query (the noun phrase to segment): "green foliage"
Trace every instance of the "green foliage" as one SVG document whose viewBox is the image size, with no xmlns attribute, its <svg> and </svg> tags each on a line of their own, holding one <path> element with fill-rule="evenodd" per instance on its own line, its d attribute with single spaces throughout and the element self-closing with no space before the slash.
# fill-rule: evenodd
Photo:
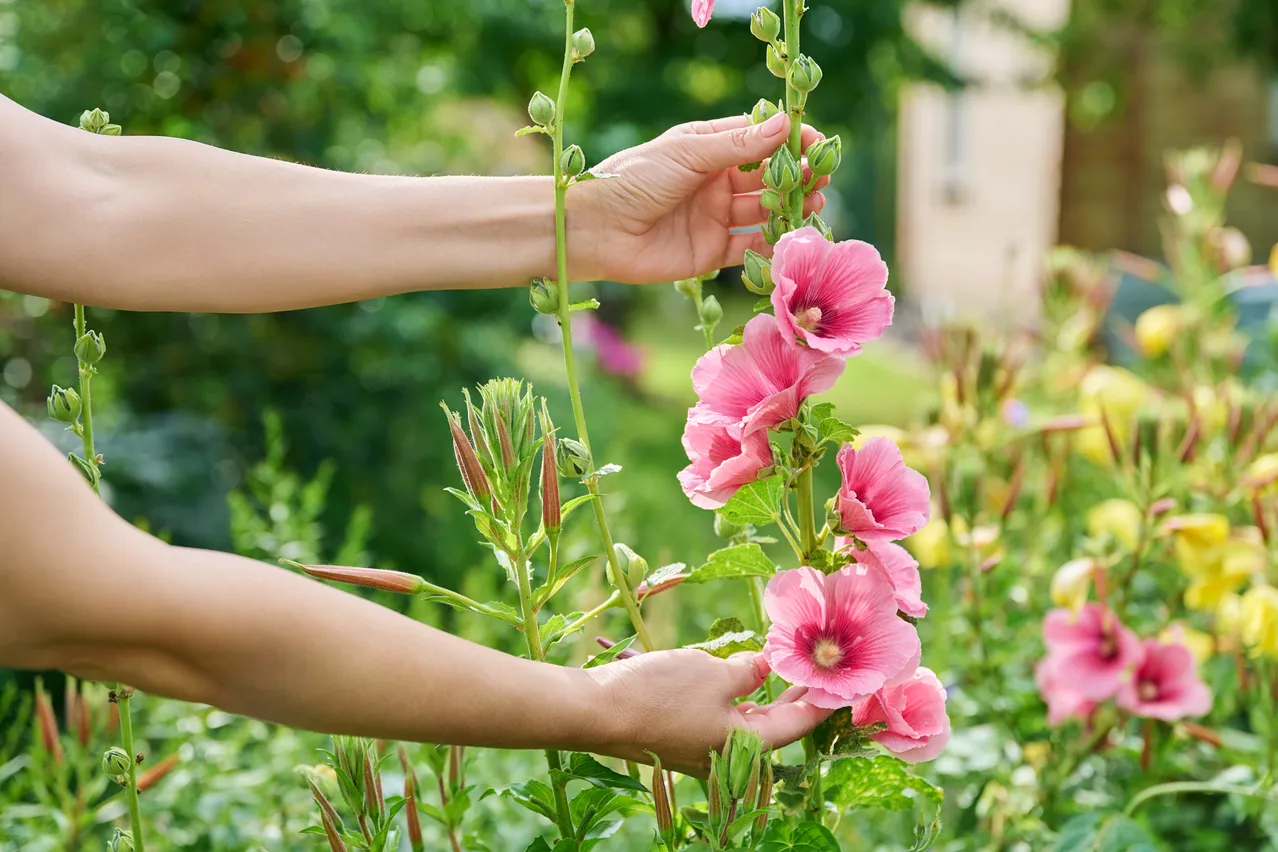
<svg viewBox="0 0 1278 852">
<path fill-rule="evenodd" d="M 837 852 L 840 848 L 838 842 L 830 831 L 819 823 L 805 822 L 794 825 L 777 820 L 770 823 L 758 848 L 758 852 Z"/>
<path fill-rule="evenodd" d="M 693 571 L 685 582 L 695 584 L 730 578 L 771 577 L 776 571 L 776 567 L 757 543 L 745 543 L 724 548 L 711 554 L 706 563 Z"/>
<path fill-rule="evenodd" d="M 741 487 L 724 506 L 718 510 L 719 515 L 732 523 L 740 525 L 762 525 L 774 521 L 779 513 L 779 508 L 785 489 L 785 485 L 778 476 L 771 476 Z"/>
<path fill-rule="evenodd" d="M 827 799 L 843 809 L 877 808 L 891 810 L 912 809 L 925 802 L 938 809 L 942 804 L 943 794 L 940 788 L 911 773 L 902 761 L 888 756 L 881 755 L 871 758 L 857 758 L 838 761 L 832 765 L 825 779 Z"/>
<path fill-rule="evenodd" d="M 753 631 L 746 630 L 737 617 L 717 619 L 711 627 L 706 641 L 687 645 L 685 647 L 704 651 L 716 657 L 725 658 L 737 653 L 763 650 L 763 638 Z"/>
<path fill-rule="evenodd" d="M 1063 826 L 1054 852 L 1163 852 L 1163 847 L 1137 822 L 1121 814 L 1100 812 L 1078 814 Z"/>
</svg>

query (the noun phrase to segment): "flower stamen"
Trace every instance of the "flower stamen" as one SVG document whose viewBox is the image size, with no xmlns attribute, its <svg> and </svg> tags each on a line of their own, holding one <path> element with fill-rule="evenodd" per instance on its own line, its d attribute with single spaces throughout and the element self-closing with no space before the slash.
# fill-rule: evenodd
<svg viewBox="0 0 1278 852">
<path fill-rule="evenodd" d="M 811 651 L 813 664 L 817 667 L 823 669 L 833 669 L 843 660 L 845 655 L 841 646 L 836 642 L 827 638 L 817 639 Z"/>
</svg>

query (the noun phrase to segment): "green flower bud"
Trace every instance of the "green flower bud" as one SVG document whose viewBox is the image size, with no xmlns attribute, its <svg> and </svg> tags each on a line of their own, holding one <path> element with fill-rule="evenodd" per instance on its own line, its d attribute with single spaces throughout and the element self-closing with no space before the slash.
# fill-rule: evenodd
<svg viewBox="0 0 1278 852">
<path fill-rule="evenodd" d="M 750 28 L 753 35 L 761 41 L 770 44 L 775 42 L 780 32 L 781 22 L 778 16 L 768 8 L 760 6 L 752 15 Z"/>
<path fill-rule="evenodd" d="M 802 171 L 799 163 L 787 146 L 782 146 L 770 159 L 764 174 L 764 185 L 783 195 L 790 192 L 802 180 Z"/>
<path fill-rule="evenodd" d="M 762 750 L 762 741 L 758 734 L 745 729 L 737 729 L 732 732 L 728 748 L 728 781 L 731 794 L 734 799 L 743 799 L 752 776 L 757 778 L 758 764 Z"/>
<path fill-rule="evenodd" d="M 784 60 L 778 51 L 776 45 L 771 45 L 767 48 L 766 57 L 766 66 L 771 73 L 775 76 L 782 79 L 786 79 L 786 68 Z"/>
<path fill-rule="evenodd" d="M 592 34 L 588 28 L 582 28 L 574 33 L 572 37 L 572 48 L 574 61 L 580 62 L 595 51 L 595 42 Z"/>
<path fill-rule="evenodd" d="M 49 396 L 46 401 L 48 413 L 51 418 L 59 422 L 70 424 L 75 422 L 81 411 L 81 400 L 77 392 L 73 389 L 64 389 L 54 384 Z"/>
<path fill-rule="evenodd" d="M 744 527 L 728 521 L 721 515 L 716 514 L 714 522 L 714 530 L 717 536 L 726 539 L 730 539 L 744 531 Z"/>
<path fill-rule="evenodd" d="M 760 99 L 751 111 L 751 118 L 752 124 L 760 124 L 775 115 L 780 111 L 777 104 L 765 99 Z"/>
<path fill-rule="evenodd" d="M 539 313 L 552 315 L 557 313 L 559 298 L 558 284 L 554 280 L 545 278 L 536 278 L 531 282 L 529 298 L 531 306 Z"/>
<path fill-rule="evenodd" d="M 761 226 L 762 233 L 769 244 L 775 244 L 786 231 L 785 221 L 779 213 L 772 213 L 768 221 Z"/>
<path fill-rule="evenodd" d="M 808 56 L 801 54 L 791 65 L 787 78 L 790 85 L 797 91 L 805 94 L 810 92 L 816 88 L 822 77 L 822 72 L 818 64 Z"/>
<path fill-rule="evenodd" d="M 119 779 L 127 775 L 134 763 L 126 752 L 118 747 L 112 747 L 105 752 L 102 759 L 102 768 L 105 774 L 114 779 Z"/>
<path fill-rule="evenodd" d="M 580 478 L 591 470 L 590 453 L 581 442 L 571 438 L 563 438 L 558 441 L 557 452 L 557 464 L 560 475 L 566 478 Z"/>
<path fill-rule="evenodd" d="M 100 479 L 100 474 L 96 467 L 72 451 L 68 456 L 68 458 L 90 484 L 96 486 Z"/>
<path fill-rule="evenodd" d="M 775 287 L 771 274 L 769 261 L 757 253 L 751 250 L 747 250 L 744 258 L 742 279 L 746 288 L 757 295 L 769 296 Z"/>
<path fill-rule="evenodd" d="M 711 328 L 715 327 L 722 318 L 723 312 L 721 305 L 715 296 L 711 295 L 706 297 L 702 302 L 699 317 L 703 326 L 706 326 Z"/>
<path fill-rule="evenodd" d="M 80 128 L 92 133 L 100 133 L 109 123 L 109 114 L 95 107 L 93 110 L 87 110 L 82 113 L 79 123 Z"/>
<path fill-rule="evenodd" d="M 104 337 L 95 331 L 89 330 L 75 342 L 74 350 L 78 360 L 82 363 L 93 365 L 100 361 L 105 354 L 106 348 Z"/>
<path fill-rule="evenodd" d="M 565 176 L 571 178 L 578 176 L 585 170 L 585 158 L 584 153 L 578 145 L 572 144 L 561 153 L 560 166 Z"/>
<path fill-rule="evenodd" d="M 701 287 L 700 278 L 695 278 L 682 279 L 675 282 L 675 287 L 678 292 L 690 299 L 695 299 L 699 296 Z"/>
<path fill-rule="evenodd" d="M 811 213 L 802 223 L 802 227 L 813 227 L 819 231 L 826 240 L 833 241 L 833 232 L 820 216 L 815 213 Z"/>
<path fill-rule="evenodd" d="M 778 213 L 783 212 L 783 203 L 779 193 L 775 189 L 769 188 L 765 188 L 761 194 L 760 199 L 761 206 L 770 212 Z"/>
<path fill-rule="evenodd" d="M 117 136 L 121 134 L 122 130 L 121 126 L 116 124 L 108 124 L 100 131 L 100 135 Z"/>
<path fill-rule="evenodd" d="M 809 166 L 813 175 L 819 177 L 831 175 L 836 171 L 841 163 L 841 138 L 836 135 L 815 143 L 809 147 L 807 154 Z"/>
<path fill-rule="evenodd" d="M 114 834 L 108 843 L 107 852 L 133 852 L 134 845 L 131 833 L 120 829 L 116 829 Z"/>
<path fill-rule="evenodd" d="M 617 558 L 618 565 L 631 589 L 635 589 L 646 577 L 648 573 L 648 562 L 636 553 L 628 546 L 623 543 L 616 543 L 613 548 Z"/>
<path fill-rule="evenodd" d="M 528 106 L 528 113 L 534 124 L 545 127 L 554 122 L 556 111 L 555 103 L 544 93 L 536 91 L 530 100 Z"/>
</svg>

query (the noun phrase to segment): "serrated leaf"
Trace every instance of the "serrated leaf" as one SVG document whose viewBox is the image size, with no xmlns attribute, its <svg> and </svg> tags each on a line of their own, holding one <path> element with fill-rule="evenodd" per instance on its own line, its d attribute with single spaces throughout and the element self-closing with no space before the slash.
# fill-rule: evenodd
<svg viewBox="0 0 1278 852">
<path fill-rule="evenodd" d="M 444 491 L 454 496 L 458 499 L 472 511 L 480 511 L 479 505 L 469 493 L 452 487 L 445 487 Z"/>
<path fill-rule="evenodd" d="M 525 848 L 524 852 L 552 852 L 552 848 L 546 840 L 542 837 L 537 837 Z"/>
<path fill-rule="evenodd" d="M 1143 827 L 1132 819 L 1117 813 L 1093 812 L 1076 815 L 1064 824 L 1059 835 L 1055 852 L 1162 852 L 1154 837 Z"/>
<path fill-rule="evenodd" d="M 610 831 L 602 825 L 607 817 L 617 812 L 623 816 L 646 811 L 651 812 L 651 808 L 630 797 L 603 787 L 590 787 L 574 796 L 570 804 L 570 811 L 579 836 L 585 838 L 597 838 L 607 836 L 617 829 L 613 826 Z"/>
<path fill-rule="evenodd" d="M 772 307 L 771 298 L 765 297 L 758 300 L 753 307 L 753 311 L 755 314 L 770 311 Z"/>
<path fill-rule="evenodd" d="M 715 621 L 710 628 L 708 639 L 703 642 L 691 644 L 683 647 L 704 651 L 716 657 L 725 658 L 740 652 L 762 650 L 763 640 L 756 632 L 745 629 L 740 620 L 736 618 L 723 618 Z"/>
<path fill-rule="evenodd" d="M 594 668 L 612 662 L 617 656 L 628 648 L 633 642 L 635 637 L 631 636 L 615 644 L 611 647 L 592 657 L 583 665 L 583 668 Z"/>
<path fill-rule="evenodd" d="M 762 167 L 762 162 L 752 162 L 754 163 L 749 163 L 738 165 L 738 170 L 743 173 L 748 173 L 757 170 Z"/>
<path fill-rule="evenodd" d="M 776 571 L 776 567 L 756 543 L 745 543 L 724 548 L 711 554 L 705 564 L 692 571 L 685 583 L 703 583 L 721 579 L 756 577 L 771 577 Z"/>
<path fill-rule="evenodd" d="M 795 826 L 780 820 L 770 822 L 760 844 L 757 848 L 758 852 L 840 852 L 839 844 L 831 832 L 819 823 L 806 821 Z"/>
<path fill-rule="evenodd" d="M 513 783 L 504 787 L 487 791 L 480 799 L 494 794 L 511 799 L 528 809 L 545 817 L 553 822 L 556 814 L 553 793 L 548 785 L 543 782 L 535 780 Z"/>
<path fill-rule="evenodd" d="M 874 754 L 870 737 L 887 727 L 881 722 L 865 726 L 858 726 L 853 721 L 851 708 L 843 708 L 833 713 L 812 731 L 813 743 L 819 756 L 824 757 L 834 757 L 858 753 L 864 751 Z"/>
<path fill-rule="evenodd" d="M 718 512 L 725 520 L 738 525 L 753 525 L 758 526 L 772 522 L 778 517 L 780 503 L 784 493 L 784 486 L 779 476 L 774 475 L 741 487 Z"/>
<path fill-rule="evenodd" d="M 818 433 L 821 441 L 840 444 L 850 442 L 860 434 L 857 429 L 835 417 L 827 417 L 819 421 Z"/>
<path fill-rule="evenodd" d="M 828 771 L 825 778 L 828 799 L 842 808 L 876 808 L 890 810 L 908 810 L 924 800 L 939 808 L 944 798 L 941 789 L 922 778 L 911 773 L 903 761 L 883 754 L 872 758 L 857 758 L 838 761 Z"/>
<path fill-rule="evenodd" d="M 585 483 L 592 479 L 620 472 L 623 468 L 619 465 L 610 463 L 604 465 L 596 470 L 587 473 L 581 478 L 581 482 Z"/>
<path fill-rule="evenodd" d="M 540 625 L 539 632 L 543 653 L 548 652 L 553 645 L 570 635 L 584 629 L 585 622 L 578 621 L 584 613 L 580 612 L 575 612 L 568 614 L 554 614 L 547 621 Z"/>
<path fill-rule="evenodd" d="M 808 421 L 818 423 L 833 416 L 836 408 L 835 404 L 827 402 L 816 404 L 811 406 L 809 410 Z"/>
<path fill-rule="evenodd" d="M 583 780 L 595 787 L 629 790 L 647 794 L 648 790 L 641 782 L 630 776 L 616 772 L 589 755 L 582 753 L 573 753 L 569 759 L 568 769 L 563 773 L 567 779 Z"/>
</svg>

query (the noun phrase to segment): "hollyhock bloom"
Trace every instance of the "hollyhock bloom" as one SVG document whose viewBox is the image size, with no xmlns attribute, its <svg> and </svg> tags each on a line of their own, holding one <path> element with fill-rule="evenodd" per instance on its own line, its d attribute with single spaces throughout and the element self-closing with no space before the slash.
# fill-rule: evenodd
<svg viewBox="0 0 1278 852">
<path fill-rule="evenodd" d="M 846 366 L 841 360 L 815 351 L 794 346 L 779 330 L 774 317 L 760 313 L 745 326 L 741 345 L 720 345 L 703 355 L 692 369 L 692 380 L 700 400 L 695 410 L 698 416 L 742 424 L 744 436 L 767 429 L 796 416 L 805 398 L 830 389 Z"/>
<path fill-rule="evenodd" d="M 692 0 L 691 7 L 691 13 L 694 20 L 698 27 L 705 27 L 710 19 L 714 8 L 714 4 L 715 0 Z"/>
<path fill-rule="evenodd" d="M 918 666 L 921 650 L 916 628 L 898 617 L 894 592 L 884 572 L 852 564 L 828 576 L 808 566 L 779 572 L 770 580 L 765 593 L 765 604 L 771 623 L 763 653 L 772 670 L 791 684 L 809 687 L 804 699 L 818 707 L 837 709 L 853 705 L 887 685 L 908 680 Z"/>
<path fill-rule="evenodd" d="M 1059 608 L 1048 613 L 1044 621 L 1044 638 L 1049 657 L 1054 658 L 1059 671 L 1070 689 L 1089 701 L 1102 701 L 1113 697 L 1129 673 L 1140 662 L 1142 655 L 1140 640 L 1127 628 L 1123 626 L 1109 609 L 1099 603 L 1088 603 L 1076 613 Z"/>
<path fill-rule="evenodd" d="M 698 417 L 694 409 L 690 414 L 682 441 L 691 464 L 678 474 L 678 479 L 690 501 L 700 508 L 715 509 L 724 505 L 740 487 L 757 480 L 759 471 L 774 464 L 766 431 L 756 432 L 743 438 L 740 426 Z"/>
<path fill-rule="evenodd" d="M 1060 658 L 1049 656 L 1039 662 L 1035 670 L 1035 679 L 1041 695 L 1048 707 L 1048 723 L 1055 728 L 1070 718 L 1086 718 L 1095 709 L 1097 702 L 1085 698 L 1073 688 L 1072 682 L 1067 671 L 1063 671 Z"/>
<path fill-rule="evenodd" d="M 1146 639 L 1143 644 L 1144 657 L 1136 667 L 1133 677 L 1120 687 L 1116 699 L 1117 705 L 1136 715 L 1168 721 L 1205 715 L 1211 709 L 1212 697 L 1207 685 L 1200 679 L 1192 651 L 1185 645 L 1178 643 L 1164 643 L 1154 639 Z"/>
<path fill-rule="evenodd" d="M 863 343 L 880 337 L 892 320 L 895 299 L 884 288 L 888 278 L 888 269 L 875 248 L 868 243 L 852 240 L 833 243 L 825 239 L 819 231 L 809 226 L 784 234 L 776 244 L 772 266 L 772 277 L 776 285 L 771 297 L 778 325 L 788 334 L 811 348 L 845 358 L 858 354 Z"/>
<path fill-rule="evenodd" d="M 636 376 L 643 372 L 646 354 L 642 348 L 627 341 L 619 330 L 593 317 L 587 317 L 585 340 L 593 350 L 599 367 L 606 372 L 623 378 Z"/>
<path fill-rule="evenodd" d="M 928 608 L 921 598 L 922 588 L 918 561 L 902 546 L 889 542 L 874 542 L 867 544 L 866 550 L 858 550 L 849 538 L 838 538 L 835 543 L 837 551 L 846 551 L 859 564 L 873 567 L 884 572 L 893 587 L 898 609 L 907 615 L 918 619 L 926 615 Z"/>
<path fill-rule="evenodd" d="M 905 466 L 900 449 L 886 437 L 867 441 L 859 451 L 849 444 L 843 446 L 836 458 L 844 479 L 836 500 L 836 509 L 841 517 L 842 531 L 855 536 L 866 542 L 899 540 L 918 532 L 928 521 L 930 509 L 930 494 L 927 479 L 921 474 Z"/>
<path fill-rule="evenodd" d="M 951 727 L 945 704 L 946 691 L 935 674 L 927 667 L 919 667 L 910 679 L 898 685 L 884 687 L 853 710 L 853 724 L 863 726 L 881 722 L 887 724 L 887 729 L 871 737 L 906 763 L 917 763 L 933 759 L 939 755 L 950 738 Z"/>
</svg>

